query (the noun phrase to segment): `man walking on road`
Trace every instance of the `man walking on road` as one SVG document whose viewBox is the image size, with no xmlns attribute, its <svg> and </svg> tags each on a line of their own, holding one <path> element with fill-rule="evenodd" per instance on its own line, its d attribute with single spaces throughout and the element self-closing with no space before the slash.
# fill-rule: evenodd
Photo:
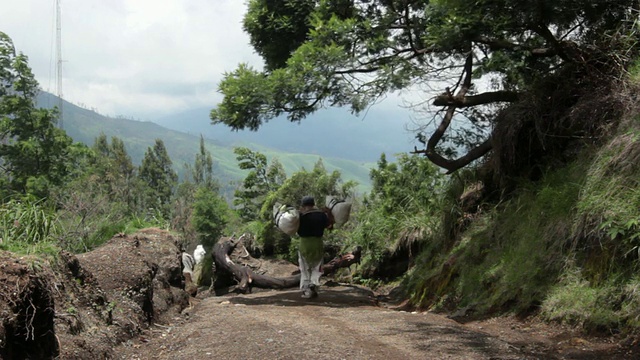
<svg viewBox="0 0 640 360">
<path fill-rule="evenodd" d="M 322 267 L 324 251 L 323 242 L 324 229 L 328 228 L 332 225 L 329 215 L 315 206 L 314 198 L 310 196 L 306 196 L 302 198 L 300 214 L 300 224 L 298 230 L 298 235 L 300 236 L 299 257 L 299 266 L 301 274 L 300 287 L 302 291 L 302 298 L 308 299 L 318 297 L 317 289 L 319 286 L 319 280 L 322 273 Z"/>
</svg>

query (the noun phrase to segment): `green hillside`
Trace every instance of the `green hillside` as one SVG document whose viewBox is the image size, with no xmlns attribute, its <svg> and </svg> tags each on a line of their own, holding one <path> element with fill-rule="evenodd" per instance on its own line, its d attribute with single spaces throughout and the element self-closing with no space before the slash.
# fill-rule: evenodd
<svg viewBox="0 0 640 360">
<path fill-rule="evenodd" d="M 154 123 L 104 116 L 93 111 L 81 108 L 70 103 L 64 101 L 64 129 L 76 141 L 90 145 L 94 143 L 96 137 L 103 133 L 109 138 L 115 136 L 123 140 L 129 154 L 136 165 L 140 163 L 148 147 L 153 146 L 155 139 L 161 139 L 164 143 L 178 173 L 183 173 L 185 163 L 193 163 L 196 154 L 199 150 L 199 136 L 168 129 Z M 236 158 L 232 147 L 226 146 L 215 140 L 205 139 L 206 149 L 210 151 L 214 159 L 214 171 L 218 176 L 221 183 L 227 190 L 231 188 L 233 183 L 243 179 L 246 172 L 238 168 Z M 358 192 L 367 192 L 370 188 L 369 170 L 376 164 L 335 158 L 322 158 L 325 166 L 330 171 L 337 170 L 341 172 L 343 180 L 352 180 L 359 183 Z M 252 143 L 244 143 L 243 146 L 262 152 L 270 159 L 277 158 L 283 165 L 289 175 L 303 168 L 309 171 L 321 156 L 316 154 L 288 153 L 265 147 Z M 45 107 L 51 107 L 57 103 L 57 99 L 49 93 L 42 92 L 38 97 L 38 106 Z"/>
</svg>

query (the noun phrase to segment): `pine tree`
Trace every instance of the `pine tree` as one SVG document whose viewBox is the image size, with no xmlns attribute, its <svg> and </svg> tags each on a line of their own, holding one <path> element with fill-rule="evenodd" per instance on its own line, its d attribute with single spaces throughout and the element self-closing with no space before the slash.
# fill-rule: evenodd
<svg viewBox="0 0 640 360">
<path fill-rule="evenodd" d="M 278 189 L 286 179 L 284 168 L 280 162 L 276 159 L 272 160 L 271 165 L 268 164 L 266 156 L 261 153 L 253 151 L 247 148 L 240 147 L 234 149 L 234 153 L 237 155 L 238 165 L 241 169 L 249 171 L 242 184 L 241 188 L 235 191 L 234 205 L 236 205 L 239 214 L 243 220 L 248 221 L 256 220 L 262 204 L 269 193 Z"/>
<path fill-rule="evenodd" d="M 6 34 L 0 32 L 0 157 L 2 165 L 1 169 L 4 181 L 11 190 L 20 193 L 29 193 L 39 197 L 47 196 L 50 186 L 60 184 L 69 173 L 73 163 L 72 140 L 63 130 L 56 127 L 57 119 L 57 111 L 44 109 L 35 107 L 35 98 L 38 92 L 38 84 L 28 64 L 28 58 L 23 54 L 16 54 L 12 41 Z"/>
<path fill-rule="evenodd" d="M 150 192 L 146 195 L 147 204 L 157 210 L 161 210 L 166 219 L 169 214 L 168 206 L 178 179 L 176 172 L 172 169 L 172 162 L 167 152 L 165 145 L 161 139 L 156 139 L 154 146 L 146 151 L 139 170 L 139 177 L 143 182 L 149 186 Z"/>
</svg>

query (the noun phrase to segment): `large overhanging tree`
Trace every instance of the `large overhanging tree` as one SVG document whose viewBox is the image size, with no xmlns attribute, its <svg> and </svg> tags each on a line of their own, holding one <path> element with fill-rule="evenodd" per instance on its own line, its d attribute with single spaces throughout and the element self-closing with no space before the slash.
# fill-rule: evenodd
<svg viewBox="0 0 640 360">
<path fill-rule="evenodd" d="M 276 0 L 250 0 L 244 20 L 244 30 L 250 34 L 252 45 L 265 61 L 265 69 L 258 70 L 244 64 L 226 74 L 219 87 L 225 98 L 211 113 L 212 122 L 226 124 L 232 128 L 257 130 L 264 122 L 285 113 L 290 121 L 299 121 L 320 108 L 331 106 L 348 106 L 355 113 L 361 112 L 389 92 L 426 85 L 440 87 L 437 92 L 425 92 L 425 99 L 441 110 L 437 126 L 428 136 L 419 137 L 426 147 L 414 152 L 423 153 L 434 163 L 451 173 L 482 157 L 492 149 L 492 137 L 479 130 L 465 135 L 459 140 L 467 145 L 466 152 L 459 157 L 449 157 L 443 150 L 443 142 L 455 140 L 450 126 L 455 116 L 471 121 L 471 129 L 491 127 L 496 122 L 496 114 L 511 103 L 517 102 L 535 81 L 584 62 L 601 36 L 633 25 L 630 20 L 636 17 L 637 0 Z"/>
</svg>

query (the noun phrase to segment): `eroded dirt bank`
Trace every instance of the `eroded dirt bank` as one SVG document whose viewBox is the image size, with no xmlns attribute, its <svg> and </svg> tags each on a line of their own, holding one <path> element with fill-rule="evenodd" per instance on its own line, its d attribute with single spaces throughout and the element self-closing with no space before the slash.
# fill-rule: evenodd
<svg viewBox="0 0 640 360">
<path fill-rule="evenodd" d="M 109 359 L 117 356 L 113 349 L 119 344 L 137 336 L 155 322 L 161 323 L 182 311 L 188 304 L 188 295 L 182 289 L 181 263 L 178 242 L 172 235 L 159 229 L 146 229 L 131 235 L 118 235 L 96 250 L 76 256 L 63 251 L 57 259 L 49 261 L 31 256 L 21 256 L 7 252 L 0 252 L 0 359 Z"/>
</svg>

